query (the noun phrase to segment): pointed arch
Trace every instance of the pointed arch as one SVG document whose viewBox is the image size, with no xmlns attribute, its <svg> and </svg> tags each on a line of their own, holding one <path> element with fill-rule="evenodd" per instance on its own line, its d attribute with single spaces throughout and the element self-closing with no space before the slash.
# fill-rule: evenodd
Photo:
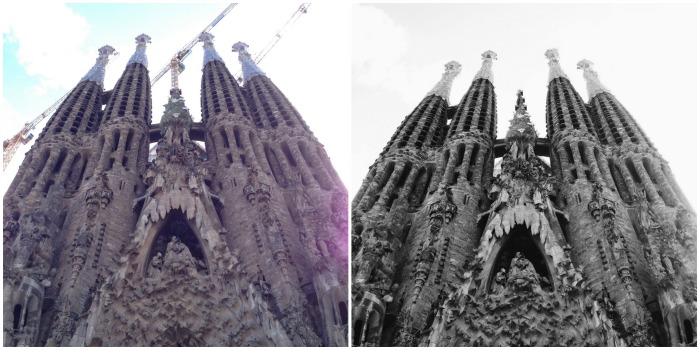
<svg viewBox="0 0 700 350">
<path fill-rule="evenodd" d="M 492 282 L 498 271 L 502 268 L 506 269 L 506 273 L 510 272 L 510 265 L 517 252 L 521 253 L 523 257 L 530 261 L 538 274 L 542 277 L 546 277 L 549 282 L 548 286 L 541 282 L 542 288 L 546 290 L 554 290 L 556 281 L 552 276 L 556 276 L 556 272 L 552 258 L 546 252 L 539 236 L 533 236 L 529 228 L 523 224 L 515 224 L 509 233 L 497 241 L 484 265 L 484 271 L 482 274 L 482 291 L 486 292 L 490 290 Z M 483 283 L 484 279 L 487 283 Z"/>
<path fill-rule="evenodd" d="M 180 209 L 173 209 L 163 218 L 149 228 L 139 253 L 137 274 L 145 275 L 148 271 L 149 265 L 153 257 L 160 251 L 165 256 L 165 250 L 172 237 L 178 237 L 181 242 L 185 244 L 194 258 L 202 261 L 206 269 L 205 273 L 209 273 L 210 269 L 210 262 L 212 254 L 208 246 L 202 238 L 202 233 L 193 220 L 188 219 Z"/>
</svg>

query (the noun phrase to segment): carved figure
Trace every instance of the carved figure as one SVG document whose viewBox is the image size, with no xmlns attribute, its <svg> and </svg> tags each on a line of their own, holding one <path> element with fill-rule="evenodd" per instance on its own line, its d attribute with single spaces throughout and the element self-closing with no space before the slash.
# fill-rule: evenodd
<svg viewBox="0 0 700 350">
<path fill-rule="evenodd" d="M 499 272 L 498 271 L 493 281 L 491 288 L 491 294 L 498 295 L 502 295 L 506 287 L 507 276 L 505 268 L 501 268 Z"/>
<path fill-rule="evenodd" d="M 175 273 L 185 273 L 191 276 L 197 275 L 196 274 L 195 262 L 188 247 L 180 241 L 180 240 L 177 236 L 173 236 L 171 240 L 168 244 L 164 260 L 164 266 L 169 266 Z"/>
<path fill-rule="evenodd" d="M 161 253 L 157 252 L 155 256 L 152 258 L 149 273 L 149 277 L 155 277 L 157 274 L 162 268 L 164 262 L 163 261 L 163 257 Z"/>
<path fill-rule="evenodd" d="M 521 252 L 516 252 L 515 256 L 511 261 L 511 262 L 508 280 L 508 284 L 515 288 L 517 290 L 524 290 L 528 289 L 534 292 L 541 293 L 541 289 L 539 284 L 541 279 L 535 270 L 531 262 L 522 256 Z"/>
</svg>

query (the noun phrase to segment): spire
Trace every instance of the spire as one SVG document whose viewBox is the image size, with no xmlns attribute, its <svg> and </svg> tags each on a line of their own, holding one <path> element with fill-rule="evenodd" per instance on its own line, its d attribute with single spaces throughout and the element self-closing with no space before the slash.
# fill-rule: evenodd
<svg viewBox="0 0 700 350">
<path fill-rule="evenodd" d="M 481 69 L 478 71 L 473 80 L 484 79 L 489 80 L 493 84 L 494 82 L 493 73 L 491 69 L 493 60 L 497 59 L 497 54 L 490 50 L 483 53 L 482 56 L 483 63 Z"/>
<path fill-rule="evenodd" d="M 206 32 L 202 32 L 199 37 L 199 41 L 203 43 L 204 54 L 203 65 L 204 67 L 208 63 L 213 61 L 217 61 L 224 62 L 220 55 L 218 54 L 213 45 L 213 40 L 214 36 L 210 33 Z"/>
<path fill-rule="evenodd" d="M 525 100 L 523 96 L 523 91 L 518 89 L 517 94 L 517 98 L 515 110 L 516 111 L 515 115 L 527 115 L 527 107 L 525 103 Z"/>
<path fill-rule="evenodd" d="M 577 63 L 577 68 L 583 70 L 584 79 L 586 80 L 587 90 L 589 95 L 589 99 L 591 99 L 595 96 L 601 93 L 610 91 L 600 82 L 598 77 L 598 73 L 593 70 L 593 62 L 584 59 Z"/>
<path fill-rule="evenodd" d="M 545 55 L 549 60 L 550 71 L 549 74 L 548 82 L 550 82 L 554 79 L 562 77 L 568 79 L 568 77 L 563 71 L 559 63 L 559 54 L 557 49 L 550 49 L 546 51 Z"/>
<path fill-rule="evenodd" d="M 427 96 L 435 95 L 441 97 L 447 101 L 449 101 L 449 96 L 452 84 L 454 79 L 461 71 L 461 65 L 455 61 L 451 61 L 445 64 L 445 71 L 442 76 L 440 80 L 433 89 L 428 92 Z"/>
<path fill-rule="evenodd" d="M 135 52 L 130 59 L 127 64 L 128 65 L 135 63 L 140 63 L 146 67 L 148 67 L 148 62 L 147 57 L 145 52 L 147 44 L 151 43 L 151 37 L 145 34 L 141 34 L 135 38 L 137 46 Z"/>
<path fill-rule="evenodd" d="M 104 88 L 104 80 L 105 68 L 109 60 L 109 56 L 115 52 L 114 48 L 108 45 L 105 45 L 98 50 L 99 54 L 95 64 L 81 80 L 81 82 L 87 80 L 96 82 L 100 87 Z"/>
<path fill-rule="evenodd" d="M 165 110 L 160 122 L 161 132 L 162 136 L 166 134 L 167 128 L 172 127 L 177 125 L 182 126 L 183 129 L 189 131 L 192 123 L 192 117 L 187 106 L 185 105 L 185 101 L 179 89 L 174 89 L 170 91 L 170 97 L 164 106 Z"/>
<path fill-rule="evenodd" d="M 524 142 L 519 146 L 524 148 L 523 144 L 530 144 L 534 146 L 537 138 L 537 134 L 534 128 L 534 124 L 531 122 L 529 113 L 527 112 L 527 108 L 522 90 L 517 90 L 517 100 L 514 115 L 510 121 L 510 125 L 506 135 L 506 141 L 510 144 L 515 140 L 520 140 Z M 514 159 L 516 156 L 514 153 Z"/>
<path fill-rule="evenodd" d="M 250 79 L 255 76 L 262 75 L 266 75 L 257 65 L 253 60 L 251 56 L 247 50 L 248 45 L 244 43 L 239 41 L 233 45 L 232 50 L 234 52 L 239 52 L 239 61 L 242 66 L 244 84 Z"/>
</svg>

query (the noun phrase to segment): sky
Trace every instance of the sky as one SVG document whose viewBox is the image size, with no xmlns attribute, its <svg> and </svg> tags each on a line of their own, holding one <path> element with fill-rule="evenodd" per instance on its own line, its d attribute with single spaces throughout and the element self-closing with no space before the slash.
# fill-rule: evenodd
<svg viewBox="0 0 700 350">
<path fill-rule="evenodd" d="M 458 104 L 481 65 L 481 53 L 492 49 L 499 57 L 493 64 L 498 116 L 497 138 L 503 138 L 513 114 L 517 89 L 522 89 L 530 114 L 540 137 L 546 137 L 545 109 L 549 69 L 544 52 L 551 48 L 559 49 L 561 66 L 584 101 L 589 99 L 582 70 L 576 69 L 576 63 L 585 58 L 593 62 L 601 81 L 632 115 L 670 166 L 678 183 L 693 207 L 697 209 L 698 109 L 698 13 L 696 4 L 473 4 L 353 4 L 352 11 L 352 178 L 349 188 L 351 198 L 356 194 L 369 169 L 398 126 L 441 77 L 446 62 L 455 60 L 462 64 L 462 72 L 455 80 L 449 101 L 451 106 Z"/>
<path fill-rule="evenodd" d="M 8 139 L 76 85 L 94 64 L 101 46 L 109 44 L 120 53 L 107 67 L 105 89 L 112 90 L 136 47 L 134 38 L 143 32 L 153 38 L 147 49 L 151 79 L 170 62 L 170 57 L 194 38 L 227 7 L 228 3 L 168 4 L 87 4 L 42 3 L 40 7 L 30 2 L 0 2 L 0 25 L 3 34 L 1 119 L 0 138 Z M 318 3 L 312 5 L 282 36 L 278 43 L 259 65 L 299 111 L 314 134 L 324 146 L 337 172 L 347 187 L 350 177 L 350 110 L 350 29 L 349 4 Z M 302 3 L 248 3 L 239 4 L 212 29 L 215 47 L 231 72 L 236 76 L 240 71 L 237 53 L 231 52 L 231 46 L 238 41 L 246 42 L 253 56 L 267 44 Z M 186 68 L 179 78 L 180 87 L 195 121 L 201 121 L 200 91 L 203 54 L 202 44 L 198 43 L 184 62 Z M 153 123 L 159 122 L 169 93 L 170 77 L 167 73 L 152 89 Z M 31 143 L 20 148 L 4 173 L 1 190 L 4 195 Z M 50 118 L 46 118 L 32 133 L 37 137 Z"/>
</svg>

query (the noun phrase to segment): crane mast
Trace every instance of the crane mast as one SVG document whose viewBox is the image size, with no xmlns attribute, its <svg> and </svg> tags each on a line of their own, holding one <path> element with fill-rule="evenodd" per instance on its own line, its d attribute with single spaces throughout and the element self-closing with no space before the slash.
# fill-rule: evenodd
<svg viewBox="0 0 700 350">
<path fill-rule="evenodd" d="M 217 24 L 234 8 L 239 4 L 233 3 L 226 7 L 222 13 L 218 16 L 208 25 L 193 39 L 176 53 L 173 57 L 173 59 L 176 59 L 181 62 L 183 60 L 191 53 L 191 49 L 198 43 L 200 33 L 209 32 Z M 165 75 L 171 68 L 172 58 L 170 63 L 167 65 L 153 78 L 151 82 L 151 86 L 153 87 L 157 81 Z"/>
<path fill-rule="evenodd" d="M 254 63 L 260 63 L 265 56 L 270 52 L 279 41 L 286 32 L 303 14 L 307 13 L 308 9 L 311 5 L 311 3 L 302 3 L 287 21 L 276 32 L 272 39 L 257 53 L 253 59 Z M 234 75 L 235 77 L 240 84 L 242 81 L 242 72 L 240 71 Z"/>
</svg>

